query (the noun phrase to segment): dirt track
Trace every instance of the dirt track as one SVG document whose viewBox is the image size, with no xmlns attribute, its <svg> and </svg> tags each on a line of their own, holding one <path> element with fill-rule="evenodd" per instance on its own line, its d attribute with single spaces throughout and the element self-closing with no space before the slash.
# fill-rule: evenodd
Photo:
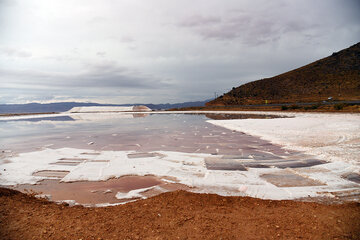
<svg viewBox="0 0 360 240">
<path fill-rule="evenodd" d="M 197 194 L 181 191 L 165 193 L 152 198 L 114 207 L 98 208 L 70 207 L 34 198 L 16 191 L 0 188 L 0 239 L 161 239 L 320 239 L 360 239 L 360 203 L 351 203 L 340 205 L 325 205 L 317 203 L 312 203 L 289 201 L 272 201 L 243 197 L 225 197 L 209 194 Z"/>
</svg>

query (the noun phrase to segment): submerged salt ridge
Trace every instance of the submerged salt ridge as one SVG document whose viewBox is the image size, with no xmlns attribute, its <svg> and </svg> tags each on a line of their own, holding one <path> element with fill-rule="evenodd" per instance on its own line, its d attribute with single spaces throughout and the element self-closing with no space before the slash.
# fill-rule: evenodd
<svg viewBox="0 0 360 240">
<path fill-rule="evenodd" d="M 343 178 L 342 176 L 352 170 L 353 166 L 342 162 L 324 164 L 307 168 L 291 169 L 267 168 L 250 168 L 246 171 L 210 170 L 206 168 L 206 159 L 223 157 L 209 154 L 198 154 L 162 151 L 149 155 L 137 155 L 133 158 L 135 152 L 129 151 L 95 151 L 83 149 L 64 148 L 60 149 L 47 149 L 40 151 L 20 154 L 16 157 L 10 158 L 11 162 L 3 164 L 0 177 L 0 185 L 9 185 L 29 183 L 33 184 L 38 181 L 52 177 L 38 175 L 34 176 L 34 173 L 43 171 L 65 173 L 65 176 L 58 175 L 54 177 L 64 182 L 83 181 L 97 181 L 131 175 L 153 175 L 161 177 L 171 177 L 179 183 L 192 187 L 192 191 L 199 192 L 216 193 L 222 195 L 249 196 L 267 199 L 292 199 L 311 196 L 321 196 L 346 189 L 346 191 L 356 191 L 360 185 Z M 311 183 L 284 186 L 277 184 L 276 176 L 287 176 L 299 178 L 306 182 L 308 177 Z M 126 193 L 118 193 L 116 198 L 123 199 L 142 197 L 141 193 L 149 189 L 141 189 Z M 83 161 L 76 166 L 68 165 L 57 165 L 58 161 Z"/>
</svg>

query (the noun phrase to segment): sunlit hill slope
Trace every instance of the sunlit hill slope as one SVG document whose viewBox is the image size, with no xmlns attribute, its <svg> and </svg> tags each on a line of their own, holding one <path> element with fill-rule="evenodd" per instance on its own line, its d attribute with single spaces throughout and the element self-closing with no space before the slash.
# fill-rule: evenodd
<svg viewBox="0 0 360 240">
<path fill-rule="evenodd" d="M 251 82 L 232 89 L 231 91 L 207 103 L 208 106 L 235 105 L 253 104 L 276 103 L 311 102 L 326 100 L 331 97 L 335 100 L 360 100 L 360 42 L 350 47 L 335 53 L 330 56 L 294 70 L 282 74 L 277 76 Z"/>
</svg>

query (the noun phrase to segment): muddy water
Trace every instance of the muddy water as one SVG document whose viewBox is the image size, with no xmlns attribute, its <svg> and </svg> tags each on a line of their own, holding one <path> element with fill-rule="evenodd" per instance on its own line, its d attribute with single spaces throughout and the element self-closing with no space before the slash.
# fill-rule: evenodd
<svg viewBox="0 0 360 240">
<path fill-rule="evenodd" d="M 120 203 L 129 201 L 129 199 L 117 199 L 116 196 L 117 192 L 127 193 L 132 190 L 148 188 L 155 186 L 159 187 L 142 192 L 143 197 L 150 197 L 158 194 L 164 191 L 171 191 L 179 189 L 185 190 L 189 188 L 180 184 L 166 182 L 155 176 L 125 176 L 117 179 L 110 179 L 106 181 L 83 181 L 66 183 L 60 182 L 57 180 L 44 180 L 35 185 L 26 184 L 17 186 L 11 188 L 24 192 L 34 192 L 45 197 L 50 194 L 49 199 L 53 201 L 74 200 L 80 204 L 88 204 L 92 205 L 102 203 Z"/>
<path fill-rule="evenodd" d="M 193 153 L 230 154 L 266 152 L 272 152 L 282 155 L 288 155 L 285 151 L 279 147 L 254 137 L 215 126 L 206 122 L 209 118 L 204 115 L 176 114 L 157 114 L 136 116 L 123 114 L 113 115 L 96 116 L 96 114 L 83 114 L 81 115 L 19 120 L 15 121 L 0 121 L 0 129 L 2 136 L 0 140 L 0 150 L 12 151 L 13 154 L 37 150 L 43 148 L 60 148 L 67 147 L 97 150 L 132 150 L 144 152 L 162 150 Z M 239 114 L 238 118 L 245 118 L 243 114 Z M 258 115 L 249 115 L 250 117 L 259 118 Z M 219 115 L 222 119 L 228 115 Z M 234 113 L 230 117 L 234 119 Z M 214 113 L 210 116 L 214 118 Z"/>
</svg>

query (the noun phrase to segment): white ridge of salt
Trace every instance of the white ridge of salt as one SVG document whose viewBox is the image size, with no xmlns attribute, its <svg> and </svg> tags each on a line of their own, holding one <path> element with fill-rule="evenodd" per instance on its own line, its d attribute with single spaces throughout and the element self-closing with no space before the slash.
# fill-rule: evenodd
<svg viewBox="0 0 360 240">
<path fill-rule="evenodd" d="M 101 203 L 95 204 L 95 207 L 104 207 L 115 206 L 122 205 L 127 203 L 137 201 L 135 200 L 130 200 L 132 201 L 128 201 L 117 203 Z M 90 207 L 92 207 L 92 205 L 87 206 Z"/>
<path fill-rule="evenodd" d="M 169 177 L 175 179 L 178 183 L 193 187 L 192 191 L 214 193 L 222 195 L 249 196 L 270 199 L 290 199 L 311 196 L 319 196 L 326 192 L 336 191 L 347 188 L 359 188 L 360 185 L 342 178 L 342 174 L 354 170 L 354 166 L 345 162 L 334 162 L 304 169 L 318 170 L 303 173 L 296 169 L 291 170 L 301 175 L 326 184 L 326 185 L 298 187 L 277 187 L 260 177 L 264 174 L 273 174 L 280 171 L 288 171 L 276 168 L 250 168 L 246 171 L 236 171 L 208 170 L 205 166 L 205 158 L 215 157 L 211 154 L 187 153 L 164 151 L 158 151 L 159 155 L 151 158 L 135 158 L 129 159 L 127 155 L 134 151 L 97 151 L 98 155 L 86 155 L 89 161 L 85 161 L 76 166 L 64 166 L 51 164 L 61 158 L 74 158 L 84 152 L 94 153 L 94 150 L 63 148 L 61 149 L 52 149 L 20 154 L 16 157 L 8 158 L 9 162 L 3 164 L 0 170 L 0 185 L 12 185 L 29 183 L 34 184 L 38 181 L 50 178 L 43 176 L 31 176 L 35 172 L 41 170 L 65 170 L 70 172 L 60 181 L 64 182 L 85 181 L 104 181 L 109 179 L 132 175 L 141 176 L 152 175 L 160 177 Z M 141 192 L 148 190 L 140 189 L 127 193 L 117 193 L 118 198 L 142 197 Z M 90 161 L 98 159 L 106 159 L 110 162 Z"/>
<path fill-rule="evenodd" d="M 56 162 L 65 155 L 63 151 L 66 151 L 66 149 L 44 149 L 44 150 L 26 153 L 21 153 L 17 156 L 9 158 L 9 162 L 1 164 L 0 174 L 0 184 L 3 185 L 31 184 L 34 184 L 39 181 L 45 179 L 44 177 L 40 176 L 33 176 L 33 174 L 39 171 L 48 170 L 69 170 L 74 168 L 67 166 L 62 166 L 51 164 Z M 72 154 L 80 154 L 82 150 L 72 150 Z"/>
<path fill-rule="evenodd" d="M 65 203 L 69 205 L 70 207 L 78 205 L 81 205 L 75 202 L 77 201 L 73 200 L 61 200 L 59 201 L 55 201 L 59 204 L 61 204 Z"/>
<path fill-rule="evenodd" d="M 145 199 L 146 197 L 140 194 L 142 193 L 155 188 L 157 186 L 152 186 L 150 187 L 144 188 L 132 190 L 126 193 L 120 192 L 117 193 L 115 197 L 118 199 L 125 199 L 140 198 Z"/>
<path fill-rule="evenodd" d="M 145 106 L 87 106 L 83 107 L 74 107 L 67 112 L 74 113 L 91 113 L 110 112 L 147 112 L 151 111 L 151 109 Z"/>
</svg>

